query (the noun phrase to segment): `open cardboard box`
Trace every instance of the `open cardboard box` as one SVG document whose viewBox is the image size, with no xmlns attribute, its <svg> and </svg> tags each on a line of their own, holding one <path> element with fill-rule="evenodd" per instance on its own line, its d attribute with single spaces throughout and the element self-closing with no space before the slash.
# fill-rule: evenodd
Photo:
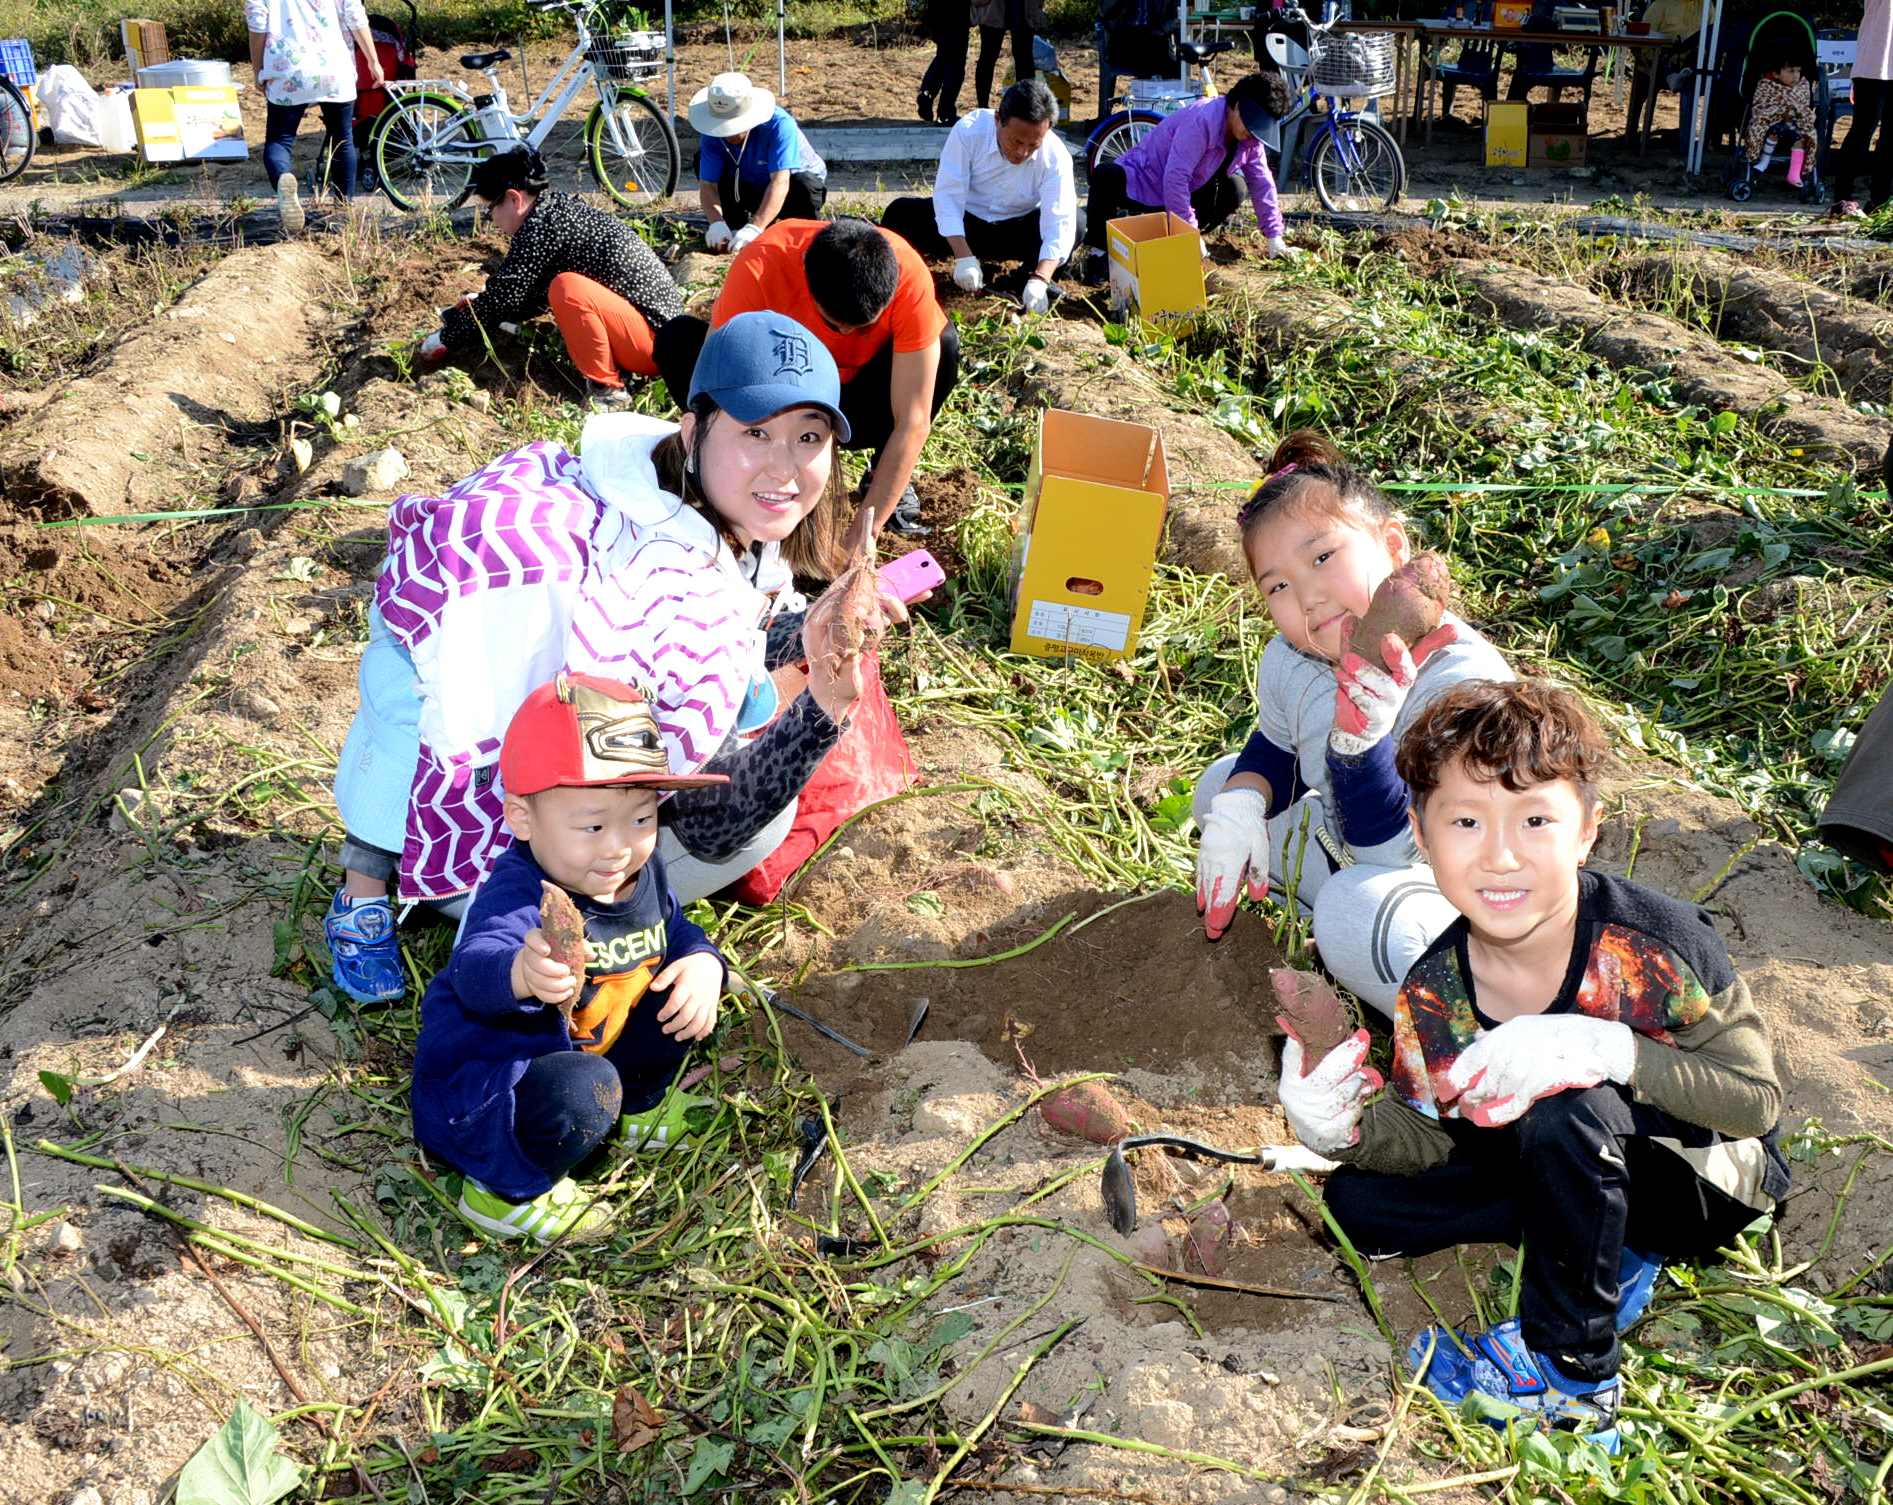
<svg viewBox="0 0 1893 1505">
<path fill-rule="evenodd" d="M 1134 308 L 1143 318 L 1174 332 L 1183 332 L 1192 327 L 1206 300 L 1202 263 L 1202 242 L 1197 230 L 1166 210 L 1110 220 L 1107 231 L 1111 305 L 1120 316 Z"/>
<path fill-rule="evenodd" d="M 1035 656 L 1078 657 L 1100 662 L 1127 656 L 1136 646 L 1168 503 L 1167 467 L 1161 432 L 1148 426 L 1047 408 L 1042 413 L 1014 555 L 1011 650 Z"/>
</svg>

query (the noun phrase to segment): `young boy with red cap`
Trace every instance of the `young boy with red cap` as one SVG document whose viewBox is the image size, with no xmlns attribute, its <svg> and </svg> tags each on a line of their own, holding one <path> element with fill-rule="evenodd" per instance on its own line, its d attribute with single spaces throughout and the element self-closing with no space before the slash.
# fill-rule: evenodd
<svg viewBox="0 0 1893 1505">
<path fill-rule="evenodd" d="M 659 792 L 728 781 L 721 775 L 672 775 L 655 719 L 640 692 L 614 680 L 566 671 L 531 693 L 510 721 L 499 758 L 506 821 L 514 838 L 474 896 L 452 955 L 424 995 L 411 1098 L 416 1139 L 466 1174 L 458 1211 L 473 1225 L 500 1237 L 599 1238 L 614 1218 L 565 1175 L 616 1130 L 627 1145 L 662 1144 L 682 1135 L 691 1099 L 670 1085 L 690 1046 L 714 1030 L 727 969 L 705 932 L 684 918 L 656 851 Z M 543 884 L 564 889 L 583 920 L 588 962 L 581 975 L 556 959 L 542 927 Z"/>
</svg>

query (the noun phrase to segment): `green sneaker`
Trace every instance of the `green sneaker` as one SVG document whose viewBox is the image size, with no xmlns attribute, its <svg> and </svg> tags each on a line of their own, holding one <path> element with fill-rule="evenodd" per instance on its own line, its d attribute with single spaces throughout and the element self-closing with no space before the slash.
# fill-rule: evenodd
<svg viewBox="0 0 1893 1505">
<path fill-rule="evenodd" d="M 643 1149 L 664 1147 L 692 1137 L 707 1121 L 707 1114 L 698 1113 L 696 1126 L 691 1125 L 690 1116 L 693 1110 L 715 1110 L 716 1100 L 673 1089 L 655 1106 L 642 1112 L 624 1114 L 619 1118 L 618 1137 L 620 1147 L 635 1152 Z"/>
<path fill-rule="evenodd" d="M 563 1236 L 570 1242 L 593 1242 L 606 1236 L 616 1218 L 615 1209 L 596 1201 L 569 1178 L 562 1179 L 546 1192 L 528 1202 L 509 1202 L 469 1176 L 464 1181 L 458 1208 L 460 1215 L 477 1228 L 502 1239 L 528 1236 L 543 1244 Z"/>
</svg>

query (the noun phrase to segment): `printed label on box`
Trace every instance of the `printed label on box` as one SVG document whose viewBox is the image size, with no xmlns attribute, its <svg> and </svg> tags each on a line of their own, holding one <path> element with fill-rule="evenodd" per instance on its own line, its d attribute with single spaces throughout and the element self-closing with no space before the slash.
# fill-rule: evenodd
<svg viewBox="0 0 1893 1505">
<path fill-rule="evenodd" d="M 1118 652 L 1126 651 L 1132 623 L 1130 615 L 1036 599 L 1031 602 L 1026 631 L 1032 636 L 1081 646 L 1103 648 Z"/>
</svg>

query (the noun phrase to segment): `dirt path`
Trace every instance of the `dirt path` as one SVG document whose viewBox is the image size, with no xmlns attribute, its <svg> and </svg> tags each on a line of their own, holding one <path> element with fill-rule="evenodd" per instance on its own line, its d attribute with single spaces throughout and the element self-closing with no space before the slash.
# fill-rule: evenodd
<svg viewBox="0 0 1893 1505">
<path fill-rule="evenodd" d="M 0 780 L 19 880 L 0 906 L 1 1100 L 34 1227 L 10 1246 L 11 1299 L 2 1302 L 0 1501 L 144 1505 L 241 1397 L 267 1412 L 318 1404 L 423 1448 L 439 1399 L 417 1375 L 438 1353 L 408 1322 L 403 1294 L 364 1252 L 355 1213 L 403 1243 L 416 1191 L 402 1124 L 405 1063 L 375 1039 L 375 1021 L 326 1004 L 297 948 L 320 943 L 292 923 L 334 830 L 326 785 L 350 716 L 367 600 L 383 549 L 379 500 L 170 528 L 40 530 L 12 493 L 0 537 L 10 580 L 0 618 Z M 789 1042 L 832 1093 L 859 1174 L 913 1186 L 964 1153 L 1026 1099 L 1020 1051 L 1043 1073 L 1110 1070 L 1135 1120 L 1234 1145 L 1282 1142 L 1261 978 L 1277 952 L 1252 913 L 1228 944 L 1207 946 L 1185 892 L 1105 892 L 1038 823 L 994 816 L 988 784 L 1041 811 L 1057 797 L 1009 761 L 1004 743 L 937 708 L 910 729 L 934 793 L 868 814 L 804 876 L 791 898 L 809 914 L 767 959 L 774 975 L 803 977 L 792 1000 L 874 1052 L 865 1062 L 792 1024 Z M 1019 1414 L 1301 1474 L 1383 1435 L 1388 1354 L 1291 1182 L 1245 1168 L 1231 1179 L 1229 1278 L 1328 1301 L 1198 1292 L 1189 1322 L 1163 1301 L 1180 1293 L 1126 1269 L 1100 1212 L 1097 1150 L 1023 1120 L 988 1138 L 926 1206 L 944 1256 L 967 1260 L 943 1302 L 967 1307 L 976 1344 L 1084 1318 L 1018 1391 Z M 191 382 L 219 381 L 220 441 L 196 440 L 191 492 L 275 503 L 329 500 L 348 456 L 393 442 L 413 466 L 405 488 L 439 490 L 524 434 L 557 425 L 570 374 L 525 345 L 485 367 L 406 380 L 387 348 L 478 278 L 498 244 L 387 241 L 364 254 L 329 242 L 247 251 L 223 264 L 214 305 L 197 285 L 171 307 L 196 350 Z M 1783 847 L 1679 770 L 1648 763 L 1613 788 L 1597 865 L 1709 904 L 1782 1048 L 1789 1123 L 1893 1133 L 1893 930 L 1818 900 Z M 992 396 L 1017 416 L 1051 402 L 1162 423 L 1181 480 L 1170 557 L 1204 570 L 1240 567 L 1226 541 L 1231 484 L 1253 477 L 1256 459 L 1199 413 L 1181 412 L 1092 322 L 1050 322 L 1044 351 Z M 1050 1448 L 1006 1477 L 1031 1488 L 1229 1502 L 1287 1498 L 1281 1486 L 1076 1445 Z M 135 334 L 94 373 L 3 430 L 16 454 L 88 425 L 132 443 L 98 416 L 122 373 L 162 402 L 171 391 Z M 1217 269 L 1225 307 L 1260 348 L 1318 339 L 1345 299 L 1268 297 L 1275 270 L 1244 260 Z M 1180 1205 L 1218 1186 L 1221 1172 L 1155 1155 L 1138 1159 L 1138 1200 L 1179 1258 Z M 306 473 L 283 463 L 282 394 L 307 378 L 326 382 L 356 426 L 303 425 L 315 448 Z M 1893 1216 L 1893 1183 L 1875 1165 L 1834 1229 L 1833 1267 L 1858 1266 Z M 240 1262 L 259 1248 L 357 1266 L 340 1311 Z M 1846 1164 L 1808 1167 L 1782 1225 L 1785 1246 L 1806 1253 L 1825 1235 Z M 28 498 L 104 510 L 140 499 L 108 445 L 85 476 Z M 243 1240 L 202 1268 L 130 1198 L 140 1194 Z M 951 1415 L 972 1424 L 994 1404 L 1009 1364 L 977 1368 L 949 1393 Z M 1003 1194 L 1045 1219 L 975 1243 L 959 1231 Z M 303 312 L 253 335 L 228 307 L 266 287 Z M 963 510 L 980 500 L 970 471 L 923 477 L 929 503 Z M 1410 1285 L 1388 1280 L 1389 1317 L 1402 1331 L 1432 1319 Z M 886 963 L 986 957 L 1036 942 L 1012 961 L 967 969 L 871 970 Z M 259 1197 L 308 1226 L 284 1219 L 149 1171 Z M 34 1152 L 39 1139 L 78 1144 L 101 1165 Z M 459 1250 L 415 1246 L 415 1258 L 458 1269 Z M 318 1424 L 292 1426 L 291 1446 L 313 1453 Z M 62 1107 L 41 1074 L 75 1085 Z M 272 1335 L 272 1360 L 241 1313 Z"/>
</svg>

